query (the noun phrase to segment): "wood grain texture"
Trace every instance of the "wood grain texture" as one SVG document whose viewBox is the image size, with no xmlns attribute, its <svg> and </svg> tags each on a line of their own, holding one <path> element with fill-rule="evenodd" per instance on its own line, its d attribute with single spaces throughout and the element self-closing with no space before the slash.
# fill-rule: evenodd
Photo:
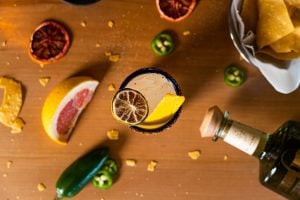
<svg viewBox="0 0 300 200">
<path fill-rule="evenodd" d="M 0 199 L 51 200 L 55 193 L 55 182 L 62 171 L 75 159 L 95 146 L 105 143 L 111 147 L 111 155 L 121 163 L 120 178 L 113 188 L 107 191 L 99 191 L 89 184 L 75 199 L 81 200 L 85 199 L 94 200 L 100 199 L 111 200 L 157 199 L 162 200 L 180 199 L 197 200 L 241 200 L 279 200 L 283 198 L 261 186 L 258 181 L 258 161 L 250 157 L 222 142 L 214 143 L 207 139 L 201 139 L 198 129 L 204 114 L 210 106 L 217 105 L 231 112 L 233 118 L 267 132 L 272 132 L 288 119 L 300 120 L 299 91 L 286 95 L 277 93 L 256 69 L 241 60 L 229 37 L 227 21 L 228 0 L 201 0 L 192 15 L 181 23 L 170 23 L 160 18 L 153 0 L 103 0 L 90 6 L 80 7 L 70 5 L 58 0 L 10 0 L 0 2 L 0 42 L 7 41 L 7 45 L 0 48 L 0 75 L 12 76 L 24 84 L 25 92 L 25 100 L 20 116 L 27 122 L 22 134 L 13 135 L 9 133 L 9 129 L 0 125 Z M 115 121 L 110 114 L 110 103 L 114 93 L 107 91 L 107 86 L 112 82 L 118 87 L 129 73 L 146 66 L 158 67 L 172 74 L 178 81 L 186 98 L 183 111 L 177 122 L 172 128 L 156 135 L 144 135 L 136 133 Z M 75 74 L 83 74 L 92 75 L 101 82 L 93 100 L 83 114 L 74 132 L 71 140 L 67 146 L 60 146 L 51 141 L 45 133 L 41 124 L 41 111 L 44 99 L 54 86 L 64 79 Z M 33 62 L 28 55 L 29 40 L 32 32 L 38 24 L 47 19 L 55 19 L 65 24 L 72 33 L 72 45 L 66 56 L 58 62 L 41 67 Z M 151 52 L 150 41 L 155 35 L 164 30 L 172 30 L 178 34 L 178 47 L 169 57 L 158 58 Z M 223 81 L 223 69 L 231 63 L 239 64 L 247 70 L 248 79 L 241 88 L 228 88 Z M 120 141 L 107 141 L 106 131 L 116 128 L 121 132 Z M 120 54 L 122 59 L 116 63 L 110 63 L 104 53 L 107 51 Z M 199 149 L 202 153 L 200 160 L 193 161 L 187 155 L 188 151 Z M 50 75 L 52 81 L 44 88 L 39 84 L 38 78 Z M 156 171 L 152 173 L 145 170 L 151 159 L 158 162 Z M 137 167 L 126 167 L 124 161 L 130 158 L 137 160 Z M 39 192 L 36 186 L 43 182 L 47 187 L 45 191 Z M 115 20 L 115 25 L 112 29 L 106 25 L 109 20 Z M 192 33 L 187 37 L 182 34 L 186 29 Z M 13 162 L 9 170 L 6 166 L 7 161 Z M 87 23 L 86 27 L 80 26 L 83 21 Z M 224 155 L 228 155 L 228 161 L 223 160 Z"/>
</svg>

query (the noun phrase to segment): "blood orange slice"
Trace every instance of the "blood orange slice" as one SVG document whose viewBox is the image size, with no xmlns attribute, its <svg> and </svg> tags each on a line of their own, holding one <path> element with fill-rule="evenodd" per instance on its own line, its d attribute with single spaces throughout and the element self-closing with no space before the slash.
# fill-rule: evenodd
<svg viewBox="0 0 300 200">
<path fill-rule="evenodd" d="M 156 2 L 157 8 L 162 18 L 172 22 L 178 22 L 184 19 L 190 15 L 193 11 L 196 5 L 196 0 L 156 0 Z"/>
<path fill-rule="evenodd" d="M 119 90 L 117 93 L 114 97 L 112 103 L 112 113 L 115 118 L 119 121 L 124 123 L 128 125 L 135 125 L 140 123 L 144 121 L 146 118 L 148 114 L 148 110 L 149 110 L 147 102 L 144 96 L 139 92 L 135 90 L 126 88 L 127 89 Z"/>
<path fill-rule="evenodd" d="M 73 77 L 66 80 L 56 86 L 50 93 L 46 99 L 43 107 L 42 114 L 42 120 L 44 128 L 50 138 L 57 142 L 61 144 L 66 144 L 70 137 L 72 130 L 74 127 L 80 114 L 91 100 L 99 82 L 89 77 L 79 76 L 81 77 Z"/>
<path fill-rule="evenodd" d="M 46 64 L 51 63 L 58 60 L 64 56 L 67 52 L 69 48 L 70 44 L 70 38 L 68 33 L 66 29 L 60 24 L 54 21 L 46 21 L 37 27 L 31 37 L 30 46 L 30 54 L 33 60 L 41 64 Z"/>
</svg>

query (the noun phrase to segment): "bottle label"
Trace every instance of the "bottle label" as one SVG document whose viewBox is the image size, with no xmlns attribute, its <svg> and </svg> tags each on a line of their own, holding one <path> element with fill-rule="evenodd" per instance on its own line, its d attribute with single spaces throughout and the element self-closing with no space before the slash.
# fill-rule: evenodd
<svg viewBox="0 0 300 200">
<path fill-rule="evenodd" d="M 260 142 L 261 132 L 255 129 L 249 127 L 240 123 L 233 121 L 231 126 L 228 130 L 226 136 L 224 137 L 224 141 L 229 144 L 250 155 L 253 155 Z"/>
</svg>

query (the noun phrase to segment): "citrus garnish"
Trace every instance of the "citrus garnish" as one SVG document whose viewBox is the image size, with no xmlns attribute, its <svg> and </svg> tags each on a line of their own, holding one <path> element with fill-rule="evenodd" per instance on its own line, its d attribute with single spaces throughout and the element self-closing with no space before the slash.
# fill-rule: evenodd
<svg viewBox="0 0 300 200">
<path fill-rule="evenodd" d="M 117 93 L 114 97 L 112 103 L 112 111 L 113 115 L 117 120 L 129 125 L 135 125 L 140 123 L 143 122 L 146 117 L 147 117 L 149 108 L 148 109 L 148 104 L 145 98 L 141 93 L 137 91 L 132 89 L 127 88 L 117 92 Z"/>
<path fill-rule="evenodd" d="M 156 2 L 157 8 L 162 18 L 163 18 L 169 21 L 176 22 L 180 21 L 184 19 L 190 15 L 194 9 L 196 5 L 196 0 L 156 0 Z"/>
<path fill-rule="evenodd" d="M 0 108 L 0 122 L 6 126 L 12 128 L 11 132 L 14 133 L 20 133 L 24 125 L 24 123 L 22 119 L 18 118 L 18 115 L 21 109 L 22 105 L 22 88 L 21 83 L 18 82 L 10 78 L 2 77 L 0 77 L 0 88 L 4 88 L 4 96 L 2 104 Z"/>
<path fill-rule="evenodd" d="M 67 31 L 63 26 L 58 23 L 54 21 L 46 21 L 37 27 L 31 37 L 30 46 L 30 54 L 33 60 L 41 64 L 47 64 L 56 61 L 64 56 L 67 52 L 69 48 L 70 44 L 70 39 L 69 35 Z"/>
<path fill-rule="evenodd" d="M 137 125 L 138 127 L 146 129 L 153 129 L 158 128 L 166 124 L 175 114 L 180 108 L 184 102 L 185 101 L 185 97 L 184 96 L 180 96 L 173 94 L 166 94 L 153 111 L 142 123 Z"/>
<path fill-rule="evenodd" d="M 89 77 L 82 76 L 78 77 L 74 77 L 67 79 L 56 86 L 50 93 L 47 97 L 44 104 L 42 112 L 42 120 L 44 128 L 50 138 L 58 143 L 62 144 L 66 144 L 70 137 L 72 130 L 74 127 L 80 114 L 90 101 L 92 98 L 97 86 L 98 86 L 99 82 Z"/>
</svg>

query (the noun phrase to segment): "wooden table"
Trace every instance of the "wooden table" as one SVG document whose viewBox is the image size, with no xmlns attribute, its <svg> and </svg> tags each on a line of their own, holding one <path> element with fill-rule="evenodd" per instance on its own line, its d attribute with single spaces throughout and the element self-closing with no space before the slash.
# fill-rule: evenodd
<svg viewBox="0 0 300 200">
<path fill-rule="evenodd" d="M 121 163 L 120 176 L 114 187 L 106 191 L 97 190 L 90 184 L 73 199 L 108 200 L 161 199 L 216 200 L 220 199 L 237 200 L 263 199 L 278 200 L 283 198 L 261 186 L 258 181 L 258 160 L 247 155 L 222 142 L 214 143 L 209 139 L 201 139 L 198 129 L 204 114 L 209 107 L 215 105 L 230 111 L 233 118 L 257 128 L 271 133 L 285 121 L 289 119 L 300 120 L 299 91 L 286 95 L 277 93 L 259 72 L 253 67 L 241 60 L 229 37 L 227 19 L 229 0 L 201 0 L 192 15 L 181 23 L 171 23 L 160 18 L 154 2 L 149 0 L 103 0 L 90 6 L 78 7 L 63 3 L 59 0 L 10 0 L 0 3 L 0 42 L 7 41 L 6 46 L 0 46 L 0 76 L 10 76 L 24 83 L 25 101 L 20 115 L 27 123 L 21 134 L 11 134 L 7 127 L 0 125 L 0 200 L 24 200 L 53 199 L 55 192 L 55 183 L 59 175 L 73 160 L 99 144 L 105 143 L 111 147 L 111 155 Z M 180 84 L 186 99 L 183 111 L 177 122 L 172 128 L 156 135 L 144 135 L 136 133 L 115 121 L 110 112 L 110 104 L 114 92 L 109 92 L 107 88 L 111 82 L 118 86 L 129 73 L 146 66 L 155 66 L 172 74 Z M 54 86 L 64 79 L 75 74 L 89 74 L 102 81 L 91 103 L 83 114 L 74 132 L 71 140 L 67 146 L 61 146 L 50 140 L 42 128 L 41 119 L 41 110 L 45 98 Z M 47 19 L 55 19 L 67 25 L 72 33 L 72 45 L 66 56 L 58 62 L 41 67 L 30 59 L 28 55 L 29 41 L 31 34 L 38 24 Z M 158 33 L 166 29 L 175 31 L 178 36 L 178 46 L 172 55 L 160 58 L 153 54 L 149 45 L 152 38 Z M 247 70 L 248 79 L 241 88 L 230 88 L 223 83 L 223 69 L 231 63 L 238 64 Z M 107 141 L 106 131 L 117 128 L 121 133 L 119 141 Z M 121 55 L 119 62 L 111 63 L 105 55 L 107 51 Z M 202 154 L 198 160 L 191 160 L 186 153 L 192 150 L 201 150 Z M 147 165 L 152 159 L 158 162 L 156 172 L 147 172 Z M 51 81 L 45 88 L 38 83 L 39 77 L 51 76 Z M 136 167 L 125 166 L 125 159 L 137 159 Z M 41 192 L 36 188 L 39 183 L 45 184 L 46 190 Z M 112 19 L 116 25 L 111 28 L 106 24 Z M 13 161 L 9 169 L 6 165 L 7 161 Z M 190 31 L 190 35 L 184 36 L 183 31 Z M 86 23 L 86 27 L 81 26 L 82 21 Z M 228 159 L 224 160 L 226 154 Z"/>
</svg>

